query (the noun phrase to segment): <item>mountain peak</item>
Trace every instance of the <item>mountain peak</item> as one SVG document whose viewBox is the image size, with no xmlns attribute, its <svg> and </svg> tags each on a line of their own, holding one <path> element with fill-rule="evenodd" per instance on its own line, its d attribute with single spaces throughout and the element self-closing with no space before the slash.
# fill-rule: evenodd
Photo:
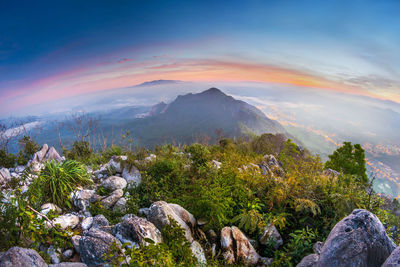
<svg viewBox="0 0 400 267">
<path fill-rule="evenodd" d="M 140 84 L 136 85 L 136 86 L 140 87 L 145 86 L 164 85 L 171 84 L 176 84 L 182 82 L 178 80 L 165 80 L 159 79 L 161 80 L 156 80 L 144 82 Z"/>
<path fill-rule="evenodd" d="M 219 95 L 223 95 L 225 96 L 227 95 L 220 90 L 220 89 L 213 87 L 200 93 L 201 94 Z"/>
</svg>

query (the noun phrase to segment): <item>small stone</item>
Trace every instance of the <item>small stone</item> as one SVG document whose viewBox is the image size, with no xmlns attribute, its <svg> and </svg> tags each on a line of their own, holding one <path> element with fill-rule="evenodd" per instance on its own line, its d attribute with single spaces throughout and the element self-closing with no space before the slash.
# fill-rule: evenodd
<svg viewBox="0 0 400 267">
<path fill-rule="evenodd" d="M 89 217 L 85 218 L 81 223 L 81 226 L 82 230 L 86 231 L 90 229 L 92 226 L 94 219 L 93 217 Z"/>
</svg>

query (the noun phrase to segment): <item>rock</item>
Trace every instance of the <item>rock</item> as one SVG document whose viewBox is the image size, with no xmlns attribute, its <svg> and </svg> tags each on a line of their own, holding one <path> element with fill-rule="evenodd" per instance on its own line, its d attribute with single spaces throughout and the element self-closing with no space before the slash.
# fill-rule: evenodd
<svg viewBox="0 0 400 267">
<path fill-rule="evenodd" d="M 390 255 L 383 264 L 382 267 L 396 267 L 400 266 L 400 246 L 398 246 Z"/>
<path fill-rule="evenodd" d="M 70 213 L 64 215 L 62 215 L 52 220 L 55 225 L 58 225 L 63 229 L 71 228 L 72 229 L 76 227 L 78 225 L 79 221 L 79 217 Z"/>
<path fill-rule="evenodd" d="M 110 225 L 108 220 L 106 219 L 104 215 L 100 214 L 93 217 L 93 221 L 92 224 L 91 229 L 96 228 L 100 229 L 104 231 L 105 228 Z"/>
<path fill-rule="evenodd" d="M 301 262 L 296 265 L 296 267 L 316 267 L 319 257 L 317 254 L 310 254 L 302 259 Z"/>
<path fill-rule="evenodd" d="M 14 171 L 19 174 L 23 173 L 24 169 L 25 171 L 25 166 L 17 166 Z"/>
<path fill-rule="evenodd" d="M 41 213 L 45 215 L 46 215 L 51 211 L 53 211 L 54 214 L 61 214 L 62 211 L 59 207 L 52 203 L 46 203 L 41 206 Z"/>
<path fill-rule="evenodd" d="M 121 161 L 122 162 L 127 160 L 127 156 L 112 156 L 110 160 L 107 164 L 108 167 L 116 171 L 114 172 L 121 173 L 122 171 Z"/>
<path fill-rule="evenodd" d="M 148 214 L 147 219 L 155 225 L 158 229 L 162 230 L 165 226 L 170 224 L 169 216 L 176 221 L 179 226 L 185 231 L 185 237 L 191 244 L 193 240 L 191 229 L 179 215 L 175 213 L 174 209 L 167 203 L 163 201 L 157 201 L 152 204 L 149 209 L 149 213 Z M 175 210 L 180 210 L 176 207 L 175 205 Z M 186 219 L 190 219 L 189 217 Z"/>
<path fill-rule="evenodd" d="M 177 204 L 169 203 L 168 205 L 172 208 L 175 213 L 192 229 L 192 232 L 197 224 L 197 222 L 194 216 L 185 209 L 179 205 Z"/>
<path fill-rule="evenodd" d="M 140 172 L 136 167 L 132 165 L 133 166 L 125 166 L 122 173 L 122 177 L 126 180 L 129 185 L 134 186 L 138 186 L 141 182 L 141 176 Z"/>
<path fill-rule="evenodd" d="M 48 145 L 46 144 L 44 144 L 42 148 L 38 151 L 34 153 L 32 160 L 32 163 L 41 163 L 45 157 L 48 150 Z"/>
<path fill-rule="evenodd" d="M 60 259 L 59 256 L 60 256 L 58 252 L 56 252 L 55 248 L 52 246 L 51 246 L 47 249 L 47 253 L 50 259 L 51 263 L 56 264 L 60 263 Z"/>
<path fill-rule="evenodd" d="M 87 265 L 83 263 L 79 262 L 64 262 L 62 263 L 57 264 L 53 264 L 47 265 L 50 267 L 87 267 Z"/>
<path fill-rule="evenodd" d="M 273 246 L 276 250 L 277 249 L 282 245 L 283 245 L 283 241 L 281 236 L 276 228 L 273 224 L 269 223 L 263 230 L 263 232 L 260 238 L 259 239 L 260 244 L 264 245 L 268 245 L 270 243 L 268 242 L 273 242 Z"/>
<path fill-rule="evenodd" d="M 251 244 L 245 235 L 241 232 L 239 228 L 232 226 L 232 234 L 234 241 L 235 239 L 236 247 L 236 258 L 241 260 L 243 262 L 248 265 L 253 265 L 257 263 L 259 261 L 260 257 Z"/>
<path fill-rule="evenodd" d="M 222 163 L 218 161 L 214 160 L 212 160 L 212 167 L 216 170 L 221 168 Z"/>
<path fill-rule="evenodd" d="M 127 183 L 127 182 L 124 178 L 116 176 L 110 176 L 110 177 L 106 179 L 102 182 L 102 186 L 107 189 L 114 191 L 118 189 L 123 189 L 126 187 Z"/>
<path fill-rule="evenodd" d="M 43 259 L 35 250 L 18 247 L 12 247 L 0 257 L 0 267 L 47 267 L 46 263 Z"/>
<path fill-rule="evenodd" d="M 156 227 L 154 224 L 143 218 L 133 215 L 125 215 L 124 220 L 120 223 L 116 225 L 113 232 L 117 239 L 118 239 L 123 243 L 131 243 L 130 247 L 144 245 L 149 245 L 144 239 L 149 239 L 153 240 L 155 244 L 162 242 L 162 235 L 160 231 Z"/>
<path fill-rule="evenodd" d="M 315 253 L 315 254 L 319 255 L 321 252 L 322 248 L 324 244 L 323 242 L 318 241 L 314 244 L 313 249 Z"/>
<path fill-rule="evenodd" d="M 11 179 L 11 176 L 9 170 L 6 168 L 1 168 L 0 171 L 0 184 L 1 184 Z"/>
<path fill-rule="evenodd" d="M 262 162 L 259 165 L 260 169 L 261 168 L 264 173 L 264 175 L 271 175 L 271 177 L 274 177 L 275 175 L 280 176 L 284 176 L 284 171 L 281 166 L 277 159 L 276 159 L 274 155 L 265 155 Z"/>
<path fill-rule="evenodd" d="M 47 152 L 44 158 L 43 157 L 43 161 L 49 161 L 53 160 L 58 162 L 62 162 L 63 160 L 59 154 L 54 147 L 50 147 Z"/>
<path fill-rule="evenodd" d="M 323 172 L 323 175 L 333 177 L 338 177 L 340 173 L 332 169 L 328 168 L 329 169 L 325 169 Z"/>
<path fill-rule="evenodd" d="M 78 253 L 80 253 L 80 249 L 79 242 L 82 237 L 83 236 L 78 235 L 74 235 L 71 239 L 71 242 L 73 246 L 75 251 Z"/>
<path fill-rule="evenodd" d="M 258 254 L 245 235 L 241 232 L 239 228 L 234 226 L 230 227 L 224 227 L 221 231 L 221 247 L 223 254 L 224 259 L 230 264 L 241 262 L 247 265 L 255 265 L 259 262 L 261 258 Z"/>
<path fill-rule="evenodd" d="M 126 212 L 126 204 L 127 202 L 125 198 L 124 197 L 120 198 L 114 205 L 113 210 L 115 212 Z"/>
<path fill-rule="evenodd" d="M 72 249 L 68 249 L 64 251 L 63 254 L 64 259 L 70 260 L 68 259 L 72 258 L 73 254 L 74 253 Z"/>
<path fill-rule="evenodd" d="M 318 259 L 315 266 L 333 267 L 342 266 L 354 267 L 363 266 L 369 266 L 373 267 L 382 265 L 396 247 L 392 240 L 387 235 L 384 227 L 378 218 L 369 211 L 361 209 L 355 209 L 351 214 L 337 223 L 330 233 L 320 251 Z M 309 259 L 314 258 L 316 256 L 310 256 Z"/>
<path fill-rule="evenodd" d="M 222 255 L 225 260 L 228 264 L 234 264 L 235 262 L 234 241 L 233 243 L 232 231 L 231 227 L 224 227 L 221 231 L 221 235 L 220 239 L 221 245 Z"/>
<path fill-rule="evenodd" d="M 73 193 L 71 198 L 73 199 L 73 202 L 75 206 L 81 210 L 86 211 L 92 201 L 91 201 L 95 193 L 95 191 L 94 190 L 90 190 L 84 189 L 86 190 L 78 190 Z"/>
<path fill-rule="evenodd" d="M 101 265 L 108 262 L 110 259 L 104 259 L 104 255 L 109 252 L 112 245 L 116 243 L 118 245 L 117 239 L 115 237 L 108 233 L 95 228 L 91 228 L 80 240 L 79 243 L 81 258 L 82 262 L 90 266 Z"/>
<path fill-rule="evenodd" d="M 155 154 L 151 154 L 143 160 L 146 162 L 151 162 L 155 160 L 156 160 L 157 156 Z"/>
<path fill-rule="evenodd" d="M 193 256 L 196 258 L 199 265 L 200 266 L 206 266 L 207 264 L 207 262 L 205 254 L 203 249 L 200 244 L 196 241 L 193 241 L 191 244 L 190 248 L 191 248 Z"/>
<path fill-rule="evenodd" d="M 122 189 L 118 189 L 114 191 L 113 190 L 112 194 L 105 198 L 101 200 L 101 205 L 105 208 L 111 208 L 123 195 L 123 191 Z"/>
<path fill-rule="evenodd" d="M 92 227 L 94 219 L 93 217 L 88 217 L 84 219 L 81 223 L 81 227 L 83 231 L 87 231 L 88 230 Z"/>
</svg>

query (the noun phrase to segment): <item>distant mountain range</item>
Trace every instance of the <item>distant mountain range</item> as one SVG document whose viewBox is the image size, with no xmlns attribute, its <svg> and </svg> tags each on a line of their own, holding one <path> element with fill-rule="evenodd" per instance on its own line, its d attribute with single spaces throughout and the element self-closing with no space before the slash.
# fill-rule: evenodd
<svg viewBox="0 0 400 267">
<path fill-rule="evenodd" d="M 192 94 L 180 95 L 172 102 L 168 104 L 162 102 L 153 107 L 146 115 L 127 124 L 121 125 L 130 128 L 133 134 L 139 141 L 141 145 L 150 146 L 166 142 L 189 143 L 194 142 L 200 138 L 207 136 L 212 140 L 216 139 L 218 134 L 233 138 L 253 134 L 259 135 L 263 133 L 286 133 L 286 131 L 277 121 L 269 119 L 260 110 L 253 106 L 225 94 L 220 90 L 216 88 L 212 88 L 197 94 Z"/>
</svg>

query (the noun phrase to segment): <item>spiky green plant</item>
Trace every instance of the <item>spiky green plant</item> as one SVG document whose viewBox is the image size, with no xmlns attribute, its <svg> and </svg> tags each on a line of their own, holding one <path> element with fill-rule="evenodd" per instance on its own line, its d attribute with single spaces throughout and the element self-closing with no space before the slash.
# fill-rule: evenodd
<svg viewBox="0 0 400 267">
<path fill-rule="evenodd" d="M 47 202 L 50 202 L 60 207 L 66 207 L 71 208 L 71 204 L 70 195 L 77 187 L 89 185 L 93 183 L 84 165 L 74 160 L 68 160 L 60 164 L 59 162 L 51 161 L 46 163 L 44 169 L 41 170 L 38 176 L 31 185 L 27 193 L 31 202 L 38 206 Z"/>
</svg>

